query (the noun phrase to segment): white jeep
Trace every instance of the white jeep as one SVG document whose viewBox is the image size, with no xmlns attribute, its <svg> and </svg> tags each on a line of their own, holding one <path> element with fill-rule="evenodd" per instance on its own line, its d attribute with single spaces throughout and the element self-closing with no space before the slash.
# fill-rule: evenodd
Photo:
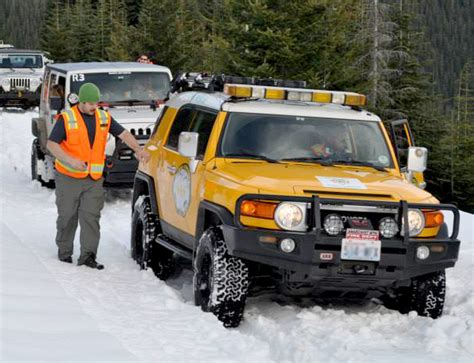
<svg viewBox="0 0 474 363">
<path fill-rule="evenodd" d="M 19 107 L 26 109 L 39 105 L 41 89 L 45 67 L 45 64 L 49 61 L 42 52 L 35 50 L 28 50 L 12 48 L 0 48 L 0 107 Z"/>
<path fill-rule="evenodd" d="M 101 93 L 100 107 L 108 111 L 114 119 L 134 135 L 140 144 L 145 144 L 152 132 L 153 127 L 163 108 L 162 103 L 168 97 L 171 81 L 171 71 L 166 67 L 156 65 L 131 62 L 88 62 L 86 63 L 71 63 L 47 65 L 45 72 L 44 85 L 40 104 L 39 117 L 32 119 L 32 132 L 35 137 L 32 147 L 31 161 L 32 179 L 40 181 L 42 185 L 50 188 L 54 187 L 54 158 L 48 151 L 46 147 L 47 140 L 56 121 L 57 114 L 72 107 L 78 100 L 79 87 L 83 84 L 89 82 L 96 84 L 99 88 Z M 104 187 L 132 187 L 138 163 L 131 150 L 120 139 L 109 136 L 106 148 L 106 163 L 104 173 Z"/>
</svg>

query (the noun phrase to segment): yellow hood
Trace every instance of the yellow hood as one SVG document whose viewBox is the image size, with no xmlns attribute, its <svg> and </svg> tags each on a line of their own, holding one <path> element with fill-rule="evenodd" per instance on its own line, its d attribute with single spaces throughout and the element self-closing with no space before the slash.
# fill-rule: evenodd
<svg viewBox="0 0 474 363">
<path fill-rule="evenodd" d="M 358 167 L 342 165 L 338 166 L 324 166 L 316 164 L 290 163 L 269 163 L 264 161 L 220 158 L 215 160 L 215 168 L 211 171 L 222 177 L 245 186 L 258 189 L 260 194 L 297 195 L 304 195 L 317 194 L 324 198 L 342 198 L 395 201 L 404 200 L 411 202 L 431 202 L 436 203 L 436 199 L 426 192 L 409 183 L 402 178 L 387 172 L 383 172 L 367 167 Z M 346 187 L 339 187 L 338 182 L 346 183 Z"/>
</svg>

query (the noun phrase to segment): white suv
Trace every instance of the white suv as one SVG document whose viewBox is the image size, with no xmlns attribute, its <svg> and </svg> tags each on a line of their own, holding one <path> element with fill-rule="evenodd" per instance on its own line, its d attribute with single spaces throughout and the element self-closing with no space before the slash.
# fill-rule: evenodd
<svg viewBox="0 0 474 363">
<path fill-rule="evenodd" d="M 55 116 L 62 111 L 68 109 L 78 101 L 78 93 L 81 85 L 88 82 L 96 84 L 101 91 L 101 107 L 109 112 L 113 118 L 134 135 L 140 144 L 145 144 L 151 134 L 155 122 L 161 113 L 163 101 L 168 97 L 171 83 L 171 71 L 166 67 L 156 65 L 133 62 L 89 62 L 85 63 L 59 63 L 47 65 L 44 78 L 44 85 L 40 103 L 39 117 L 32 119 L 32 132 L 35 137 L 32 148 L 31 166 L 32 170 L 32 179 L 40 181 L 43 186 L 54 187 L 54 158 L 48 151 L 46 147 L 47 140 L 56 120 Z M 134 157 L 132 150 L 119 140 L 109 135 L 106 150 L 106 164 L 104 172 L 104 187 L 132 187 L 138 163 Z"/>
<path fill-rule="evenodd" d="M 41 89 L 45 65 L 48 61 L 42 52 L 34 50 L 28 50 L 12 48 L 2 48 L 0 51 L 0 107 L 19 107 L 26 109 L 39 105 Z"/>
</svg>

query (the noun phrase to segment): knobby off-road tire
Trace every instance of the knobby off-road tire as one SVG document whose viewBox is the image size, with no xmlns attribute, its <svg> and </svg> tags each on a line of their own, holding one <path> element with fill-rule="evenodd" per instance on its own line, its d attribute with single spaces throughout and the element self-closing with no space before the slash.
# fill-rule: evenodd
<svg viewBox="0 0 474 363">
<path fill-rule="evenodd" d="M 156 239 L 160 231 L 158 217 L 151 212 L 151 206 L 149 197 L 144 196 L 140 196 L 137 200 L 134 207 L 134 211 L 132 215 L 131 238 L 131 256 L 143 270 L 150 268 L 159 279 L 166 280 L 173 274 L 174 270 L 173 252 L 158 244 Z"/>
<path fill-rule="evenodd" d="M 382 300 L 387 308 L 396 310 L 405 314 L 414 310 L 421 316 L 428 317 L 435 319 L 442 315 L 444 305 L 446 289 L 446 283 L 445 270 L 432 273 L 413 278 L 410 286 L 397 288 L 390 296 L 385 296 Z"/>
<path fill-rule="evenodd" d="M 194 275 L 193 282 L 195 303 L 200 306 L 203 311 L 208 312 L 212 312 L 225 327 L 237 327 L 242 320 L 244 311 L 246 298 L 248 293 L 249 277 L 248 267 L 242 259 L 229 255 L 222 233 L 219 227 L 213 227 L 205 231 L 200 240 L 196 250 L 193 262 Z"/>
<path fill-rule="evenodd" d="M 39 148 L 38 142 L 38 138 L 33 141 L 31 153 L 31 174 L 32 180 L 36 180 L 39 181 L 42 186 L 50 189 L 54 189 L 55 187 L 55 181 L 51 180 L 47 182 L 46 183 L 38 173 L 38 160 L 44 160 L 45 156 Z"/>
</svg>

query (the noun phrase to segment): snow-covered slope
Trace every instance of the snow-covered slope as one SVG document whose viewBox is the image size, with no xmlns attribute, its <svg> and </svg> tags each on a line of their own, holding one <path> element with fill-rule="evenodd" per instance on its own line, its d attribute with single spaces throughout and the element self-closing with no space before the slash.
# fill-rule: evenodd
<svg viewBox="0 0 474 363">
<path fill-rule="evenodd" d="M 253 298 L 248 301 L 244 322 L 236 329 L 226 329 L 210 314 L 206 314 L 192 304 L 191 272 L 188 266 L 168 282 L 161 282 L 149 271 L 141 271 L 129 256 L 130 210 L 130 192 L 108 193 L 107 202 L 102 215 L 102 235 L 98 259 L 107 267 L 102 271 L 61 263 L 56 259 L 55 232 L 56 213 L 54 192 L 30 180 L 31 119 L 37 112 L 0 111 L 0 172 L 1 228 L 0 232 L 1 296 L 1 314 L 0 361 L 28 360 L 33 361 L 207 361 L 363 362 L 372 361 L 395 362 L 472 362 L 474 358 L 474 247 L 474 216 L 463 212 L 461 224 L 461 255 L 456 267 L 447 271 L 447 299 L 444 316 L 437 320 L 418 317 L 415 313 L 402 315 L 372 303 L 361 306 L 326 306 L 277 303 L 268 297 Z"/>
</svg>

